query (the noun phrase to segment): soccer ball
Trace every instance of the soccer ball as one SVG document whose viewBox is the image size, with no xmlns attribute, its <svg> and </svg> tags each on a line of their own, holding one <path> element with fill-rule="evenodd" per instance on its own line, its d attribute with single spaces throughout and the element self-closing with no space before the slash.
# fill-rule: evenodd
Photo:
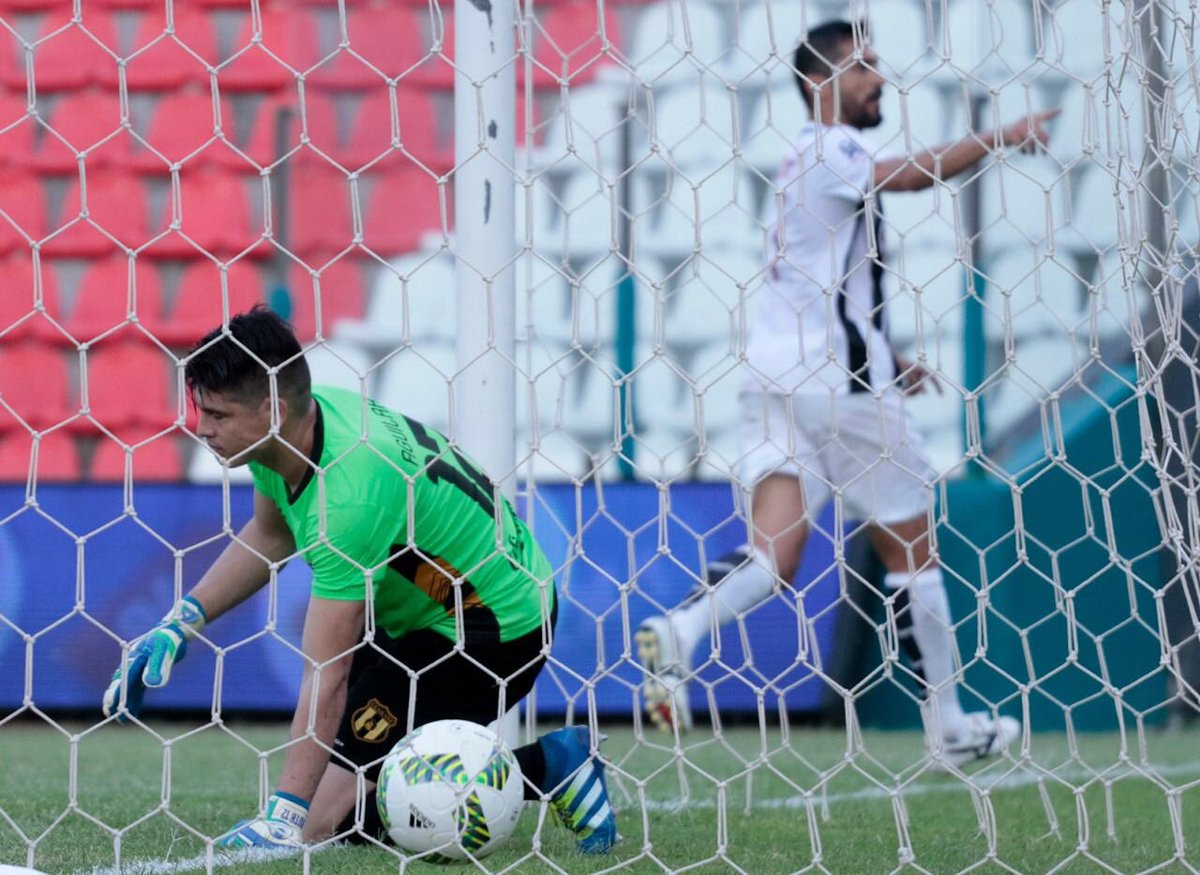
<svg viewBox="0 0 1200 875">
<path fill-rule="evenodd" d="M 386 831 L 399 848 L 430 862 L 447 862 L 487 856 L 514 832 L 523 807 L 523 780 L 517 759 L 495 732 L 467 720 L 440 720 L 419 727 L 398 742 L 382 763 L 377 786 L 377 804 Z"/>
</svg>

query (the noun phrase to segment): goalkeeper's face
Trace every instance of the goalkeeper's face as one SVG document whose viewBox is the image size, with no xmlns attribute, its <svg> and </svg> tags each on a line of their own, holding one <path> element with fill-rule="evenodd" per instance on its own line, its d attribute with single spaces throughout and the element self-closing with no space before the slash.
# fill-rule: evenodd
<svg viewBox="0 0 1200 875">
<path fill-rule="evenodd" d="M 193 399 L 198 415 L 196 433 L 212 451 L 232 467 L 243 465 L 255 458 L 268 441 L 271 428 L 271 402 L 269 396 L 258 403 L 228 394 L 194 389 Z"/>
</svg>

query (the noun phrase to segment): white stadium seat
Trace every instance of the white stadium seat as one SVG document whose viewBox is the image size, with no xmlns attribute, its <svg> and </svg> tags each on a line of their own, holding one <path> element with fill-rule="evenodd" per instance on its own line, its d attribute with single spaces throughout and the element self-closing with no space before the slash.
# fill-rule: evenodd
<svg viewBox="0 0 1200 875">
<path fill-rule="evenodd" d="M 892 83 L 907 79 L 920 72 L 928 63 L 929 48 L 933 40 L 933 27 L 927 16 L 928 6 L 909 0 L 868 0 L 863 9 L 870 26 L 870 44 L 880 59 L 879 71 Z"/>
<path fill-rule="evenodd" d="M 329 385 L 361 393 L 365 387 L 369 396 L 374 386 L 373 358 L 363 348 L 351 342 L 336 339 L 311 346 L 305 352 L 313 383 L 317 385 Z"/>
<path fill-rule="evenodd" d="M 947 56 L 948 61 L 937 68 L 936 77 L 949 82 L 966 79 L 979 86 L 997 86 L 1012 79 L 1016 75 L 1035 68 L 1033 23 L 1030 4 L 1025 0 L 988 0 L 984 3 L 973 0 L 956 0 L 946 5 L 946 15 L 938 32 L 934 34 L 933 52 L 936 57 Z"/>
<path fill-rule="evenodd" d="M 549 118 L 545 124 L 543 141 L 537 152 L 535 165 L 549 167 L 573 152 L 583 164 L 605 173 L 616 171 L 621 157 L 622 122 L 629 110 L 630 90 L 627 83 L 599 82 L 571 88 L 563 99 L 556 95 L 547 111 Z"/>
<path fill-rule="evenodd" d="M 455 269 L 452 257 L 444 254 L 417 253 L 394 260 L 386 268 L 377 272 L 363 319 L 358 322 L 347 320 L 338 323 L 335 337 L 360 344 L 381 354 L 405 341 L 448 340 L 455 336 Z"/>
<path fill-rule="evenodd" d="M 573 174 L 565 180 L 560 193 L 556 193 L 547 186 L 539 184 L 533 189 L 532 244 L 540 254 L 553 260 L 564 257 L 574 260 L 596 258 L 614 249 L 616 244 L 616 231 L 613 199 L 614 189 L 603 178 L 585 170 Z"/>
<path fill-rule="evenodd" d="M 1106 67 L 1119 66 L 1123 63 L 1122 50 L 1130 35 L 1123 35 L 1122 21 L 1126 17 L 1122 2 L 1102 3 L 1098 0 L 1061 0 L 1041 12 L 1045 23 L 1045 55 L 1048 62 L 1078 81 L 1093 81 L 1102 74 Z M 1107 35 L 1105 31 L 1105 12 L 1107 12 Z"/>
<path fill-rule="evenodd" d="M 990 252 L 1002 251 L 1011 247 L 1027 248 L 1032 245 L 1045 247 L 1055 237 L 1057 228 L 1065 222 L 1068 184 L 1065 174 L 1053 159 L 1009 153 L 1003 163 L 987 167 L 974 184 L 979 186 L 980 221 L 985 249 Z"/>
<path fill-rule="evenodd" d="M 671 164 L 694 180 L 705 176 L 732 159 L 739 136 L 735 121 L 733 92 L 710 78 L 698 87 L 692 85 L 665 90 L 655 98 L 651 141 L 665 151 Z"/>
<path fill-rule="evenodd" d="M 767 71 L 775 71 L 790 63 L 800 34 L 794 18 L 784 4 L 764 0 L 742 8 L 733 25 L 732 44 L 724 57 L 720 70 L 726 81 L 741 84 L 749 77 L 758 77 Z M 772 50 L 776 53 L 777 60 L 769 61 Z"/>
<path fill-rule="evenodd" d="M 205 447 L 198 445 L 193 448 L 187 471 L 187 480 L 193 483 L 221 483 L 227 477 L 231 484 L 246 484 L 252 482 L 252 475 L 247 465 L 230 468 L 223 465 L 217 457 Z"/>
<path fill-rule="evenodd" d="M 450 428 L 452 405 L 451 385 L 457 370 L 456 352 L 452 344 L 425 343 L 419 346 L 402 349 L 380 365 L 380 385 L 375 397 L 380 402 L 410 417 L 447 433 Z"/>
<path fill-rule="evenodd" d="M 1060 235 L 1067 247 L 1076 247 L 1094 253 L 1102 253 L 1115 246 L 1120 238 L 1120 223 L 1124 222 L 1127 229 L 1133 218 L 1128 211 L 1142 209 L 1136 201 L 1131 204 L 1129 192 L 1105 169 L 1090 166 L 1078 179 L 1072 192 L 1069 227 Z"/>
<path fill-rule="evenodd" d="M 703 2 L 685 2 L 681 0 L 664 0 L 647 6 L 638 16 L 626 59 L 641 82 L 655 85 L 674 80 L 693 80 L 699 70 L 717 70 L 726 51 L 726 26 L 718 9 Z"/>
</svg>

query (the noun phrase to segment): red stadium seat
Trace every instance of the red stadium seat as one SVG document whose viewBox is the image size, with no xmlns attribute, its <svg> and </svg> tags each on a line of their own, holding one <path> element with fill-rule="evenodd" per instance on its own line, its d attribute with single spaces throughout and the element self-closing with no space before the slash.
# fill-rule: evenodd
<svg viewBox="0 0 1200 875">
<path fill-rule="evenodd" d="M 345 319 L 361 319 L 364 311 L 364 265 L 361 259 L 344 256 L 320 269 L 319 275 L 314 276 L 305 268 L 295 264 L 290 271 L 288 290 L 292 306 L 290 320 L 302 342 L 310 340 L 317 334 L 317 304 L 319 300 L 321 333 L 324 338 L 330 338 L 338 321 Z"/>
<path fill-rule="evenodd" d="M 91 264 L 84 272 L 71 316 L 64 326 L 77 341 L 89 341 L 127 321 L 129 297 L 130 260 L 122 255 Z M 139 323 L 152 333 L 160 329 L 162 305 L 162 294 L 159 273 L 152 263 L 140 259 L 135 261 L 136 299 L 136 313 Z M 129 331 L 124 335 L 133 338 L 140 336 L 138 331 Z"/>
<path fill-rule="evenodd" d="M 142 430 L 133 430 L 130 435 L 122 438 L 132 449 L 132 475 L 134 482 L 164 482 L 182 479 L 184 471 L 180 440 L 175 432 L 164 434 Z M 122 444 L 103 435 L 97 442 L 89 469 L 89 479 L 102 482 L 123 481 L 125 476 L 126 453 Z"/>
<path fill-rule="evenodd" d="M 17 89 L 16 83 L 23 81 L 25 66 L 23 45 L 20 36 L 6 29 L 0 29 L 0 85 Z"/>
<path fill-rule="evenodd" d="M 40 240 L 47 233 L 46 200 L 43 185 L 39 180 L 28 175 L 13 173 L 0 177 L 0 253 L 19 252 L 29 255 L 31 241 Z"/>
<path fill-rule="evenodd" d="M 41 434 L 39 441 L 35 475 L 36 482 L 70 481 L 79 479 L 81 474 L 78 451 L 75 440 L 63 430 Z M 0 481 L 13 482 L 24 482 L 29 474 L 34 441 L 32 435 L 22 430 L 12 432 L 0 439 Z"/>
<path fill-rule="evenodd" d="M 19 14 L 42 13 L 49 11 L 54 11 L 65 17 L 69 18 L 71 14 L 72 4 L 69 0 L 0 0 L 0 14 L 14 15 Z"/>
<path fill-rule="evenodd" d="M 87 351 L 87 372 L 88 402 L 91 418 L 125 441 L 139 429 L 161 430 L 167 428 L 176 420 L 176 407 L 172 400 L 176 376 L 176 368 L 173 360 L 158 348 L 128 341 L 129 332 L 124 330 L 119 338 L 105 338 Z M 83 419 L 76 426 L 92 434 L 95 426 Z"/>
<path fill-rule="evenodd" d="M 50 321 L 60 317 L 57 279 L 54 270 L 43 264 L 41 271 L 41 300 L 45 313 L 38 313 L 35 308 L 34 268 L 31 256 L 27 254 L 16 254 L 0 262 L 0 287 L 5 291 L 0 296 L 0 345 L 27 340 L 40 340 L 46 342 L 62 342 L 66 340 Z"/>
<path fill-rule="evenodd" d="M 334 97 L 319 91 L 306 91 L 302 116 L 300 103 L 290 101 L 291 110 L 288 133 L 289 149 L 299 143 L 302 133 L 306 134 L 313 148 L 335 160 L 339 160 L 349 133 L 339 124 L 339 113 Z M 307 161 L 312 156 L 298 155 L 291 160 L 303 159 Z M 335 99 L 344 99 L 346 95 L 340 95 Z"/>
<path fill-rule="evenodd" d="M 37 122 L 28 113 L 26 98 L 22 95 L 0 92 L 0 171 L 26 164 L 33 151 Z M 0 36 L 0 46 L 4 42 Z"/>
<path fill-rule="evenodd" d="M 73 23 L 60 30 L 55 30 L 53 23 L 43 30 L 34 46 L 33 74 L 38 92 L 68 91 L 91 85 L 115 88 L 118 82 L 117 46 L 116 29 L 109 15 L 100 10 L 87 10 L 81 23 Z"/>
<path fill-rule="evenodd" d="M 0 395 L 16 415 L 32 428 L 43 429 L 61 423 L 76 412 L 68 402 L 69 360 L 74 367 L 74 355 L 58 348 L 36 343 L 27 343 L 16 345 L 0 344 Z"/>
<path fill-rule="evenodd" d="M 560 77 L 569 79 L 572 86 L 591 81 L 600 65 L 614 62 L 613 55 L 605 54 L 599 33 L 598 8 L 594 3 L 583 3 L 574 0 L 539 12 L 540 26 L 534 29 L 534 87 L 558 87 Z M 622 44 L 618 14 L 606 7 L 604 18 L 606 36 L 610 45 L 618 47 Z M 517 64 L 518 82 L 523 81 L 524 64 Z"/>
<path fill-rule="evenodd" d="M 354 235 L 351 210 L 351 185 L 345 173 L 317 159 L 306 159 L 293 164 L 288 190 L 287 219 L 290 223 L 288 239 L 280 242 L 290 251 L 309 264 L 321 263 L 351 245 Z"/>
<path fill-rule="evenodd" d="M 161 9 L 162 7 L 160 0 L 95 0 L 97 6 L 107 9 L 122 11 L 134 11 L 146 13 L 152 10 Z"/>
<path fill-rule="evenodd" d="M 201 168 L 194 170 L 185 168 L 180 177 L 180 233 L 172 233 L 155 243 L 147 254 L 157 257 L 190 259 L 205 255 L 229 258 L 250 248 L 261 238 L 261 230 L 251 226 L 248 184 L 240 175 Z M 168 227 L 171 221 L 173 206 L 169 198 L 160 227 Z"/>
<path fill-rule="evenodd" d="M 117 93 L 97 88 L 86 88 L 60 96 L 46 118 L 51 131 L 41 130 L 37 147 L 26 162 L 38 172 L 52 174 L 72 174 L 78 171 L 78 153 L 91 150 L 86 158 L 88 168 L 120 167 L 128 162 L 133 142 L 129 134 L 121 129 L 121 106 Z"/>
<path fill-rule="evenodd" d="M 317 60 L 317 42 L 311 19 L 308 15 L 290 9 L 277 9 L 262 13 L 261 42 L 254 42 L 253 19 L 248 14 L 233 44 L 233 56 L 219 69 L 218 82 L 223 91 L 277 92 L 295 82 L 295 74 L 303 72 Z"/>
<path fill-rule="evenodd" d="M 209 85 L 207 66 L 214 66 L 219 62 L 215 28 L 209 15 L 189 9 L 183 3 L 176 7 L 174 32 L 167 35 L 162 3 L 158 3 L 154 9 L 147 12 L 141 19 L 127 66 L 127 82 L 130 89 L 136 91 L 171 91 L 188 82 Z"/>
<path fill-rule="evenodd" d="M 442 205 L 437 184 L 433 177 L 421 170 L 403 169 L 373 178 L 363 224 L 363 244 L 374 253 L 386 258 L 418 248 L 425 233 L 442 231 Z M 445 193 L 445 207 L 448 214 L 452 205 L 453 197 L 451 189 L 447 185 Z"/>
<path fill-rule="evenodd" d="M 172 164 L 186 160 L 189 167 L 214 164 L 221 158 L 228 160 L 238 156 L 216 136 L 217 125 L 212 94 L 208 89 L 196 87 L 162 96 L 154 107 L 147 127 L 143 130 L 135 129 L 150 146 L 139 145 L 130 159 L 130 165 L 138 171 L 168 173 Z M 220 103 L 221 133 L 229 140 L 233 140 L 235 119 L 232 104 L 226 99 Z"/>
<path fill-rule="evenodd" d="M 278 98 L 267 98 L 257 103 L 247 132 L 235 131 L 223 110 L 224 131 L 226 138 L 237 146 L 237 150 L 226 148 L 212 151 L 212 157 L 218 165 L 228 169 L 248 173 L 258 173 L 261 168 L 271 165 L 280 157 L 277 153 L 278 126 L 281 122 L 281 110 L 288 109 L 289 131 L 299 131 L 299 112 L 295 108 L 295 102 Z M 289 144 L 299 143 L 298 133 L 289 139 Z"/>
<path fill-rule="evenodd" d="M 399 142 L 415 163 L 419 162 L 439 173 L 447 172 L 453 165 L 453 146 L 451 125 L 447 125 L 443 136 L 439 136 L 439 117 L 432 94 L 427 90 L 400 88 L 396 92 L 397 115 L 399 122 Z M 365 95 L 356 108 L 348 147 L 341 150 L 343 163 L 355 168 L 363 166 L 389 151 L 392 145 L 392 123 L 390 96 L 387 89 L 373 89 Z"/>
<path fill-rule="evenodd" d="M 57 257 L 92 258 L 104 257 L 122 251 L 122 247 L 136 248 L 144 245 L 152 235 L 149 229 L 145 189 L 137 179 L 119 171 L 88 172 L 86 181 L 87 219 L 82 219 L 83 201 L 83 187 L 79 179 L 73 180 L 67 190 L 62 211 L 56 227 L 62 231 L 45 243 L 45 251 Z"/>
<path fill-rule="evenodd" d="M 433 52 L 434 26 L 427 12 L 398 5 L 354 9 L 346 20 L 350 47 L 325 62 L 307 78 L 313 87 L 341 90 L 370 88 L 401 76 L 401 85 L 453 89 L 455 71 L 447 59 L 453 56 L 454 43 L 452 16 L 443 10 L 440 52 Z"/>
<path fill-rule="evenodd" d="M 175 302 L 169 317 L 156 332 L 156 336 L 165 343 L 181 347 L 189 347 L 212 329 L 222 324 L 224 316 L 221 272 L 215 264 L 205 259 L 198 261 L 185 270 Z M 228 266 L 228 316 L 249 310 L 254 304 L 263 300 L 262 275 L 257 267 L 243 260 Z"/>
</svg>

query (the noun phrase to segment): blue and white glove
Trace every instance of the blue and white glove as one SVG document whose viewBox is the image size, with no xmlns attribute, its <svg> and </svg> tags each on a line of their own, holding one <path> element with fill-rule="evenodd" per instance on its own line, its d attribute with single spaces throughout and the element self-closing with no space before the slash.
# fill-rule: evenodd
<svg viewBox="0 0 1200 875">
<path fill-rule="evenodd" d="M 309 810 L 309 802 L 287 793 L 278 792 L 268 799 L 265 815 L 254 819 L 241 821 L 233 829 L 216 840 L 216 846 L 224 848 L 258 848 L 268 850 L 298 849 L 302 843 L 302 834 Z"/>
<path fill-rule="evenodd" d="M 139 717 L 146 688 L 160 688 L 168 682 L 172 666 L 186 655 L 188 641 L 202 630 L 207 620 L 203 607 L 193 596 L 187 596 L 180 601 L 155 628 L 132 643 L 123 662 L 114 673 L 103 699 L 103 713 L 109 717 L 116 716 L 118 722 L 127 722 L 130 717 Z"/>
</svg>

